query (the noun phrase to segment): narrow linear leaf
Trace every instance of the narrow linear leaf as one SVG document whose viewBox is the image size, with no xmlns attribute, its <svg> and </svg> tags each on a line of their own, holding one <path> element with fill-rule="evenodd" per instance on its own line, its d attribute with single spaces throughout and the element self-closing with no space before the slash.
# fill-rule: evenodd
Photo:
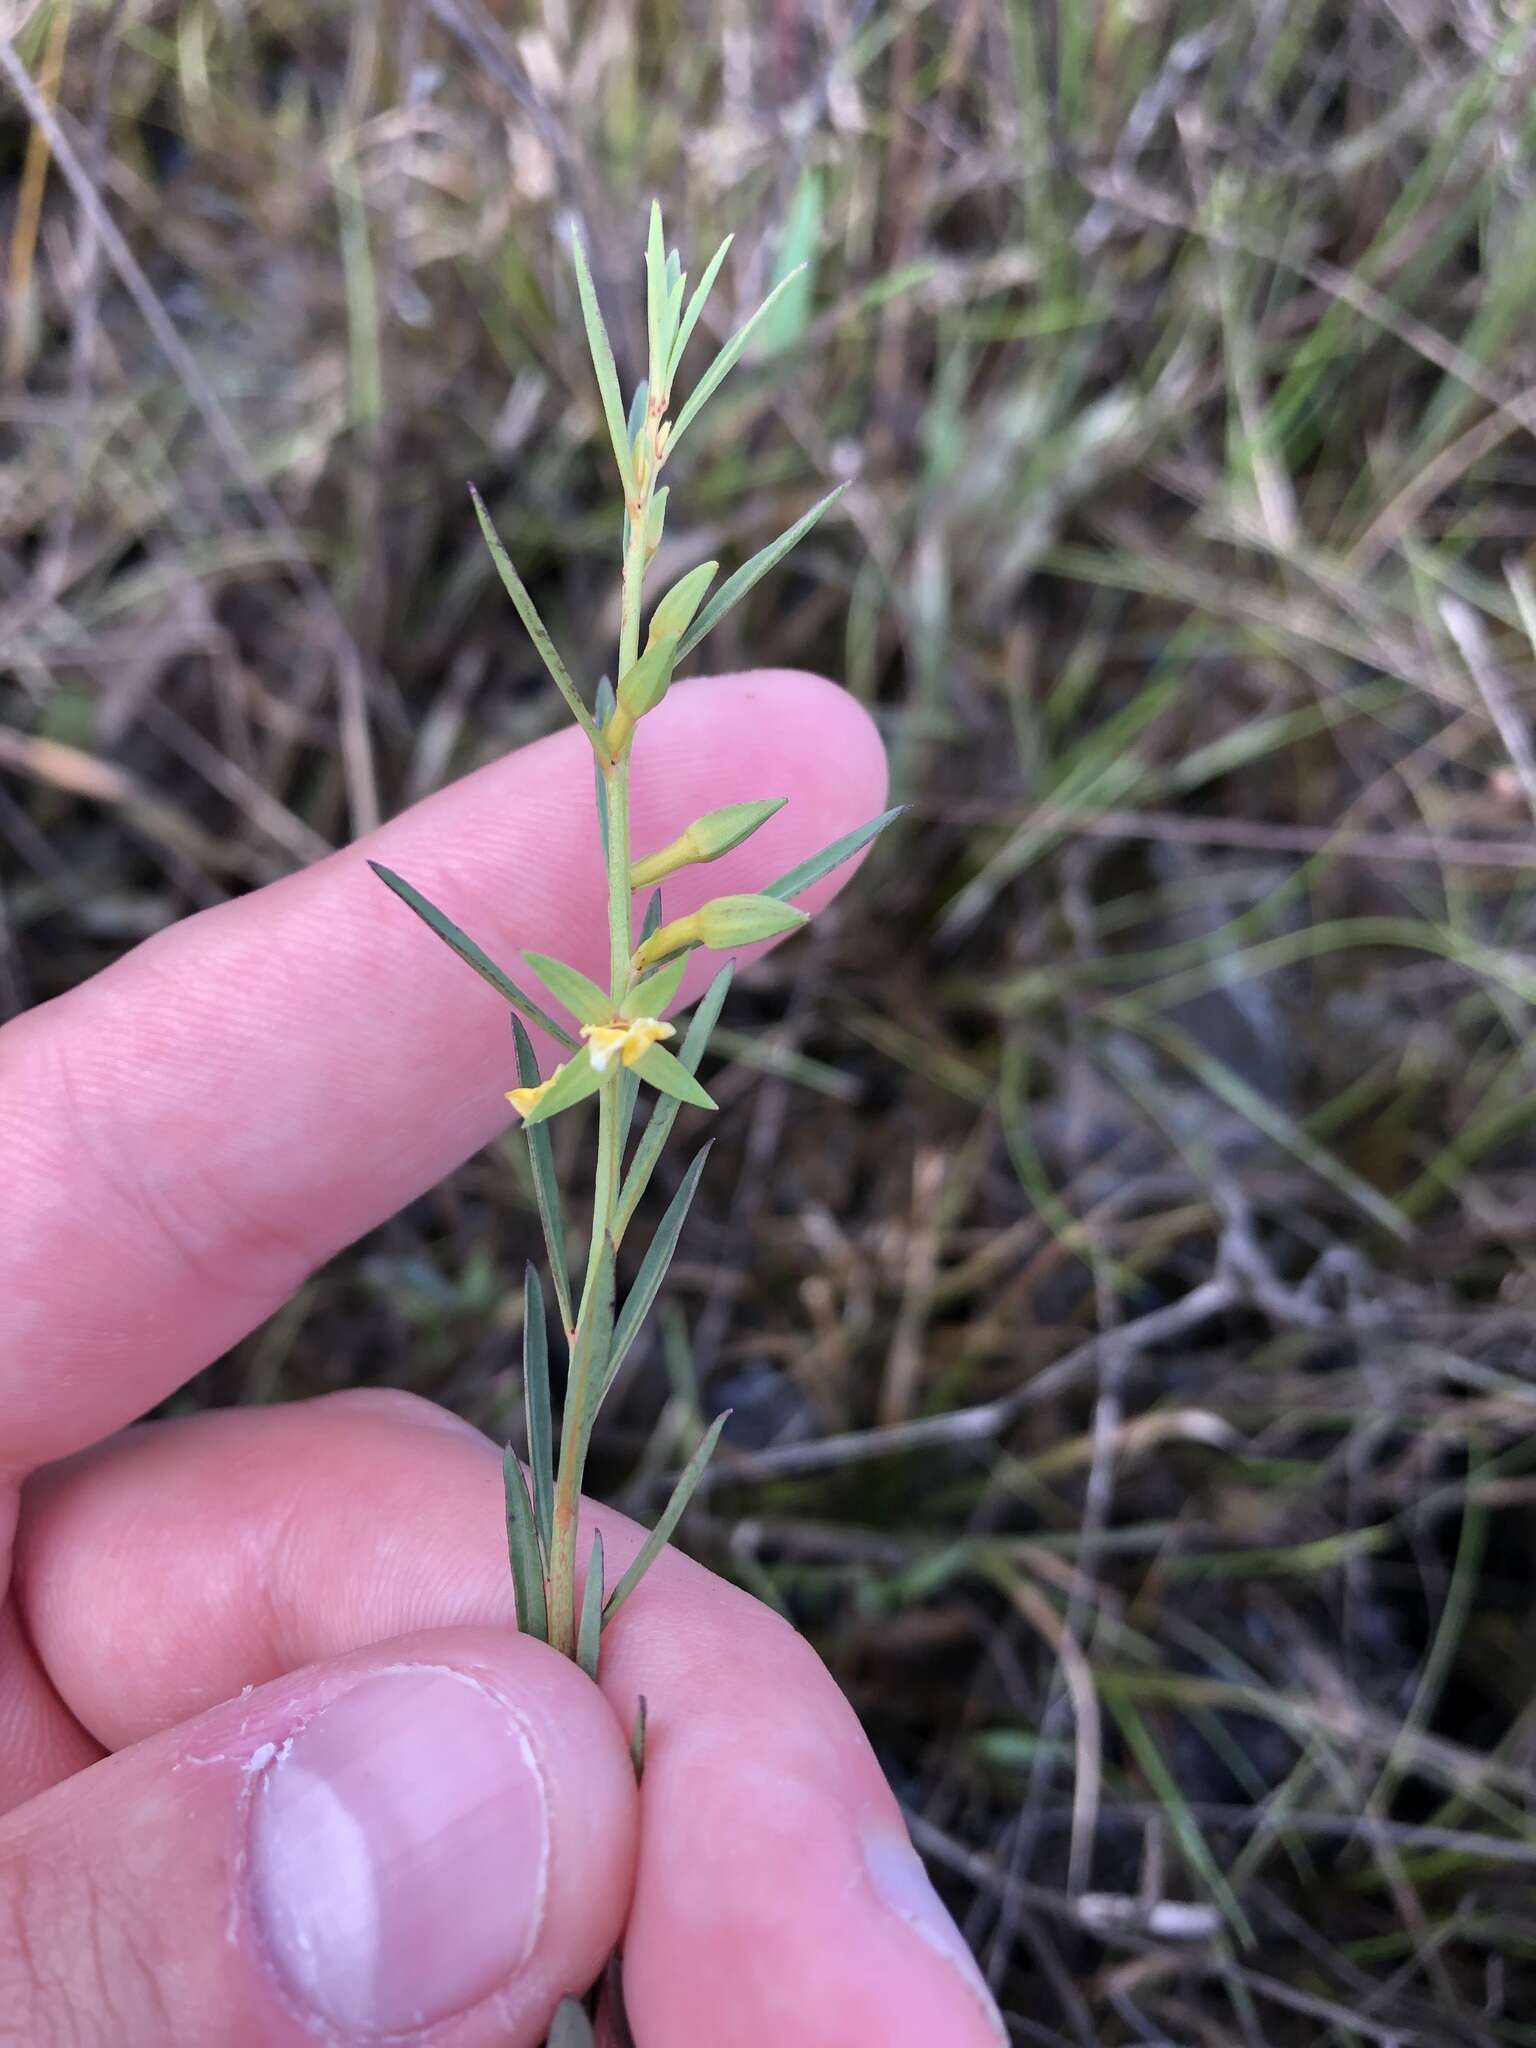
<svg viewBox="0 0 1536 2048">
<path fill-rule="evenodd" d="M 566 1250 L 566 1227 L 550 1135 L 547 1129 L 538 1124 L 526 1130 L 535 1195 L 563 1329 L 569 1331 L 575 1326 Z M 533 1045 L 519 1019 L 514 1015 L 512 1022 L 520 1086 L 536 1087 L 541 1079 Z"/>
<path fill-rule="evenodd" d="M 576 720 L 595 747 L 600 744 L 597 728 L 572 679 L 535 605 L 496 530 L 481 495 L 474 485 L 470 485 L 470 494 L 485 541 L 501 580 L 550 675 Z"/>
<path fill-rule="evenodd" d="M 667 385 L 669 389 L 685 350 L 700 317 L 734 237 L 728 234 L 718 248 L 702 276 L 688 304 L 677 333 L 667 371 Z"/>
<path fill-rule="evenodd" d="M 661 1017 L 676 997 L 687 962 L 685 954 L 639 982 L 624 1000 L 622 1011 L 626 1017 Z M 642 941 L 650 933 L 642 933 Z"/>
<path fill-rule="evenodd" d="M 660 390 L 663 384 L 668 343 L 666 317 L 670 288 L 660 209 L 657 201 L 653 198 L 650 211 L 646 256 L 648 363 L 649 380 Z"/>
<path fill-rule="evenodd" d="M 632 1288 L 614 1327 L 606 1385 L 611 1385 L 656 1298 L 674 1254 L 713 1142 L 712 1139 L 702 1147 L 688 1168 L 655 1233 Z"/>
<path fill-rule="evenodd" d="M 676 658 L 679 663 L 692 652 L 735 605 L 801 540 L 849 487 L 846 483 L 836 487 L 730 577 L 704 606 L 680 642 Z"/>
<path fill-rule="evenodd" d="M 551 956 L 526 949 L 521 957 L 544 986 L 560 1003 L 584 1024 L 608 1022 L 614 1013 L 611 997 L 577 969 Z"/>
<path fill-rule="evenodd" d="M 654 1105 L 622 1188 L 616 1222 L 617 1231 L 623 1233 L 648 1185 L 680 1109 L 677 1099 L 663 1095 Z M 690 1073 L 697 1073 L 733 979 L 734 963 L 728 963 L 718 972 L 696 1008 L 678 1055 L 679 1061 Z"/>
<path fill-rule="evenodd" d="M 542 1640 L 548 1640 L 547 1606 L 543 1568 L 533 1508 L 521 1464 L 509 1445 L 504 1452 L 504 1484 L 508 1546 L 519 1630 Z"/>
<path fill-rule="evenodd" d="M 648 1712 L 647 1697 L 643 1693 L 637 1698 L 636 1716 L 630 1739 L 630 1756 L 637 1783 L 643 1780 Z"/>
<path fill-rule="evenodd" d="M 508 1002 L 567 1048 L 576 1049 L 577 1041 L 499 968 L 479 946 L 408 882 L 378 862 L 368 861 L 371 869 L 431 930 Z"/>
<path fill-rule="evenodd" d="M 643 378 L 635 389 L 626 418 L 626 427 L 631 447 L 633 447 L 647 413 L 649 397 L 649 381 Z"/>
<path fill-rule="evenodd" d="M 578 1488 L 592 1429 L 608 1382 L 607 1362 L 611 1354 L 616 1308 L 616 1247 L 614 1237 L 605 1234 L 594 1275 L 587 1310 L 579 1326 L 573 1349 L 567 1395 L 567 1413 L 563 1423 L 563 1436 L 574 1430 L 573 1444 L 562 1443 L 562 1463 L 566 1455 L 575 1455 Z"/>
<path fill-rule="evenodd" d="M 662 1515 L 609 1597 L 604 1612 L 604 1624 L 610 1623 L 669 1541 L 689 1503 L 707 1466 L 731 1411 L 727 1410 L 716 1418 L 678 1480 Z"/>
<path fill-rule="evenodd" d="M 674 1055 L 661 1044 L 649 1046 L 634 1064 L 633 1071 L 663 1094 L 697 1107 L 713 1110 L 719 1106 Z"/>
<path fill-rule="evenodd" d="M 602 760 L 594 755 L 593 768 L 596 812 L 604 868 L 606 872 L 608 850 L 608 824 Z M 595 720 L 600 731 L 605 729 L 616 708 L 616 697 L 611 678 L 605 676 L 600 680 L 595 696 Z"/>
<path fill-rule="evenodd" d="M 760 893 L 786 901 L 799 894 L 852 857 L 869 844 L 909 807 L 898 805 L 882 813 L 862 826 L 844 835 L 764 888 Z"/>
<path fill-rule="evenodd" d="M 593 1682 L 597 1680 L 603 1605 L 604 1560 L 601 1533 L 594 1530 L 579 1620 L 577 1643 L 577 1663 L 582 1670 Z"/>
<path fill-rule="evenodd" d="M 693 420 L 735 364 L 759 322 L 798 276 L 801 265 L 781 280 L 757 309 L 732 336 L 718 353 L 695 387 L 678 417 L 668 444 L 668 452 L 674 449 Z"/>
<path fill-rule="evenodd" d="M 617 1138 L 617 1157 L 621 1164 L 627 1147 L 640 1091 L 640 1078 L 632 1068 L 624 1067 L 621 1073 Z M 639 943 L 643 943 L 660 925 L 662 917 L 662 895 L 659 888 L 652 892 L 642 919 Z M 624 1014 L 629 1016 L 649 1014 L 660 1015 L 660 1009 L 647 1012 L 626 1007 Z M 643 982 L 634 994 L 647 986 Z"/>
<path fill-rule="evenodd" d="M 543 1557 L 549 1559 L 553 1524 L 554 1483 L 553 1432 L 548 1357 L 547 1320 L 541 1282 L 531 1261 L 525 1268 L 523 1344 L 524 1409 L 536 1526 Z"/>
<path fill-rule="evenodd" d="M 627 499 L 637 495 L 625 414 L 613 352 L 599 306 L 587 258 L 579 233 L 572 233 L 572 248 L 580 303 L 590 351 L 615 457 Z"/>
<path fill-rule="evenodd" d="M 525 1128 L 536 1127 L 595 1092 L 601 1086 L 602 1076 L 592 1065 L 588 1052 L 583 1048 L 552 1077 L 549 1091 L 523 1119 Z"/>
</svg>

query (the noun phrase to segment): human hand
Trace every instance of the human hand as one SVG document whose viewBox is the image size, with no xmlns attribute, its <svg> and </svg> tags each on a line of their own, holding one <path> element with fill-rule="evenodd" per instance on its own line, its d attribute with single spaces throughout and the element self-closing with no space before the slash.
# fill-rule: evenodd
<svg viewBox="0 0 1536 2048">
<path fill-rule="evenodd" d="M 629 2017 L 640 2048 L 975 2048 L 1005 2039 L 976 1969 L 911 1851 L 893 1798 L 847 1705 L 812 1652 L 772 1613 L 676 1553 L 666 1553 L 604 1637 L 601 1688 L 513 1626 L 496 1449 L 473 1429 L 416 1397 L 377 1390 L 126 1427 L 278 1307 L 313 1268 L 485 1143 L 503 1119 L 510 1046 L 503 1006 L 384 898 L 363 863 L 373 853 L 399 867 L 506 959 L 526 945 L 581 959 L 581 934 L 602 945 L 602 879 L 589 853 L 590 760 L 570 730 L 474 775 L 313 869 L 164 932 L 91 982 L 0 1031 L 0 1588 L 0 1930 L 0 2040 L 136 2044 L 537 2043 L 561 1994 L 585 1987 L 622 1937 Z M 787 791 L 787 810 L 697 882 L 698 897 L 747 885 L 770 855 L 786 867 L 879 808 L 885 767 L 869 721 L 845 695 L 808 676 L 759 674 L 678 686 L 641 734 L 636 844 L 660 844 L 704 806 Z M 588 1508 L 617 1573 L 641 1541 L 623 1517 Z M 644 1781 L 637 1793 L 624 1736 L 643 1692 L 652 1713 Z"/>
</svg>

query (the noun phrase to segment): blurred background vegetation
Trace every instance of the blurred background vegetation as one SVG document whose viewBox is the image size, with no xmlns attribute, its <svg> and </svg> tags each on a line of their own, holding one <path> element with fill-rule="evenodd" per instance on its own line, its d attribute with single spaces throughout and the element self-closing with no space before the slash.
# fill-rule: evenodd
<svg viewBox="0 0 1536 2048">
<path fill-rule="evenodd" d="M 723 629 L 715 660 L 811 666 L 843 679 L 881 722 L 910 814 L 811 943 L 788 946 L 732 997 L 719 1145 L 655 1334 L 598 1446 L 601 1487 L 646 1509 L 707 1415 L 732 1404 L 729 1450 L 685 1541 L 808 1631 L 855 1702 L 1023 2044 L 1536 2044 L 1536 1323 L 1532 1052 L 1536 655 L 1534 27 L 1524 0 L 816 0 L 562 0 L 499 10 L 483 0 L 11 0 L 0 50 L 6 301 L 0 416 L 0 999 L 15 1010 L 64 990 L 167 922 L 283 873 L 554 722 L 558 708 L 493 576 L 463 489 L 477 479 L 573 668 L 598 672 L 617 616 L 607 461 L 564 245 L 582 222 L 628 381 L 643 351 L 638 255 L 652 191 L 694 269 L 725 230 L 738 236 L 711 319 L 722 332 L 794 261 L 808 270 L 690 442 L 663 569 L 716 553 L 731 568 L 840 479 L 839 509 Z M 513 1425 L 519 1274 L 538 1232 L 517 1146 L 501 1143 L 328 1269 L 185 1398 L 259 1403 L 367 1380 L 417 1388 L 499 1434 Z"/>
</svg>

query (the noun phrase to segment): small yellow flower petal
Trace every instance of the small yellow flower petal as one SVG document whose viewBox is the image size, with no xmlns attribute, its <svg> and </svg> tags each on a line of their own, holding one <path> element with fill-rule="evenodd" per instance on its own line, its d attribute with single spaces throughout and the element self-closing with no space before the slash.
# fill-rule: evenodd
<svg viewBox="0 0 1536 2048">
<path fill-rule="evenodd" d="M 620 1055 L 624 1064 L 633 1067 L 651 1046 L 675 1035 L 673 1026 L 655 1019 L 641 1018 L 624 1023 L 584 1025 L 581 1034 L 588 1041 L 592 1066 L 599 1072 L 604 1071 L 615 1053 Z"/>
<path fill-rule="evenodd" d="M 566 1063 L 560 1063 L 546 1080 L 536 1086 L 516 1088 L 507 1092 L 506 1098 L 520 1115 L 526 1117 L 531 1113 L 553 1085 L 554 1081 L 563 1070 Z"/>
</svg>

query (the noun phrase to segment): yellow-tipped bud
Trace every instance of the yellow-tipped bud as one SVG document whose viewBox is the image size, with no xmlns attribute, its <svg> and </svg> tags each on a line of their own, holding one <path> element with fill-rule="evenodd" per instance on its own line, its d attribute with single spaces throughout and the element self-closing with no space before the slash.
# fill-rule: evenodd
<svg viewBox="0 0 1536 2048">
<path fill-rule="evenodd" d="M 713 861 L 742 843 L 788 801 L 784 798 L 726 805 L 697 819 L 669 845 L 633 865 L 631 872 L 631 888 L 638 889 L 653 885 L 684 866 Z"/>
<path fill-rule="evenodd" d="M 689 945 L 699 944 L 715 950 L 729 950 L 768 939 L 799 927 L 808 921 L 808 914 L 769 896 L 733 895 L 713 899 L 695 913 L 662 925 L 638 950 L 634 957 L 635 970 L 642 972 Z"/>
</svg>

